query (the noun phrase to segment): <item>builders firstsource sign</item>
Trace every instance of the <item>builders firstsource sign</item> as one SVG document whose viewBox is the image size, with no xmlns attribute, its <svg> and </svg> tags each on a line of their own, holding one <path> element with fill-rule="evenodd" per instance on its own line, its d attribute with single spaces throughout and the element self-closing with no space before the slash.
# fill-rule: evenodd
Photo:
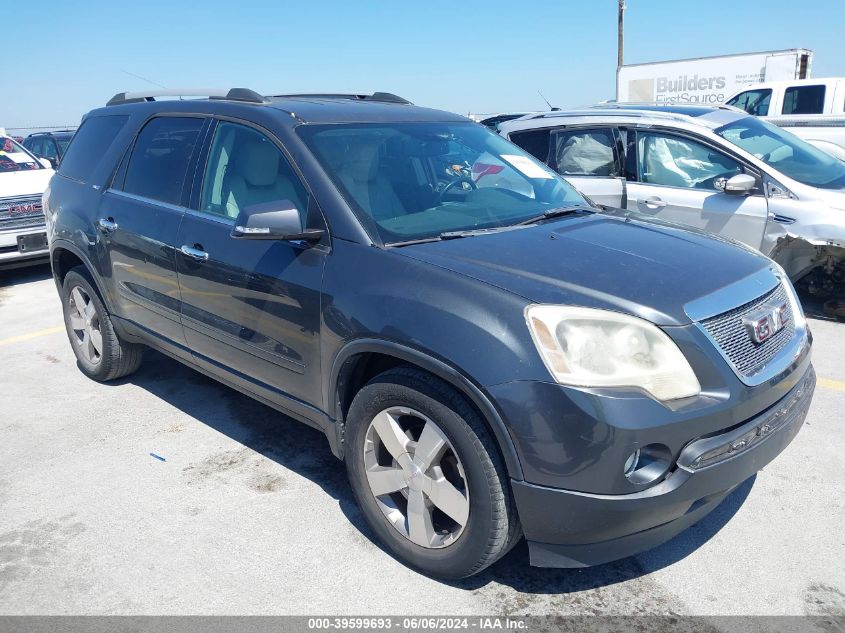
<svg viewBox="0 0 845 633">
<path fill-rule="evenodd" d="M 617 100 L 631 102 L 652 102 L 708 105 L 721 103 L 732 94 L 749 85 L 766 81 L 786 80 L 799 78 L 801 73 L 808 74 L 812 52 L 805 50 L 795 50 L 713 57 L 624 66 L 619 71 L 617 81 Z"/>
</svg>

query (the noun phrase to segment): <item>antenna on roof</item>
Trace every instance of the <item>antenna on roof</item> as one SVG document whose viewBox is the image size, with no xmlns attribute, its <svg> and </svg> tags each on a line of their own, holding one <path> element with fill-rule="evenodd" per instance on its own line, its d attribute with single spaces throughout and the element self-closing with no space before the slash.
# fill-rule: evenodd
<svg viewBox="0 0 845 633">
<path fill-rule="evenodd" d="M 537 91 L 540 96 L 547 105 L 548 106 L 550 111 L 558 111 L 561 109 L 560 108 L 552 106 L 551 104 L 545 97 L 539 89 Z"/>
<path fill-rule="evenodd" d="M 121 69 L 121 72 L 134 77 L 151 84 L 156 86 L 160 88 L 166 88 L 166 86 L 134 73 Z"/>
</svg>

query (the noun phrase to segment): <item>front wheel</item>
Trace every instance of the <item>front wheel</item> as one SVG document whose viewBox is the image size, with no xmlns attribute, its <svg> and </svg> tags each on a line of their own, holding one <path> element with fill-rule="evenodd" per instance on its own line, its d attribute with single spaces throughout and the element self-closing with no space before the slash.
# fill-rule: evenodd
<svg viewBox="0 0 845 633">
<path fill-rule="evenodd" d="M 347 445 L 345 459 L 352 488 L 368 523 L 394 555 L 410 566 L 430 575 L 445 578 L 462 578 L 481 571 L 505 553 L 519 536 L 519 526 L 506 476 L 496 447 L 479 416 L 463 397 L 437 378 L 413 368 L 396 368 L 372 379 L 355 397 L 347 417 Z"/>
</svg>

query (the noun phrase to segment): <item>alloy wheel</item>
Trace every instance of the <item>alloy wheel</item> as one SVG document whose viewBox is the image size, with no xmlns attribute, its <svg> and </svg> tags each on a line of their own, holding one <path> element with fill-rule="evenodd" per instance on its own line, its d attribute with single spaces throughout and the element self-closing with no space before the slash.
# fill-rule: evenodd
<svg viewBox="0 0 845 633">
<path fill-rule="evenodd" d="M 431 549 L 445 547 L 453 543 L 461 536 L 469 518 L 469 492 L 464 468 L 455 450 L 440 427 L 432 420 L 418 411 L 405 407 L 390 407 L 377 414 L 370 423 L 366 433 L 364 445 L 364 464 L 369 487 L 381 511 L 398 532 L 417 545 Z"/>
<path fill-rule="evenodd" d="M 72 340 L 79 353 L 91 364 L 98 364 L 101 360 L 103 345 L 100 317 L 97 312 L 96 307 L 87 292 L 81 286 L 76 286 L 71 290 L 68 302 L 68 320 L 73 333 Z"/>
</svg>

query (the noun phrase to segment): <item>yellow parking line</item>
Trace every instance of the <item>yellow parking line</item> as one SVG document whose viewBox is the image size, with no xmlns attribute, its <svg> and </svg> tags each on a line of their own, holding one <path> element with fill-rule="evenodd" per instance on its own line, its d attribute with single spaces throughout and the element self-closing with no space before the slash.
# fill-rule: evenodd
<svg viewBox="0 0 845 633">
<path fill-rule="evenodd" d="M 55 326 L 57 327 L 48 328 L 31 332 L 24 334 L 4 339 L 0 339 L 0 346 L 21 342 L 48 335 L 60 332 L 65 331 L 64 326 Z"/>
<path fill-rule="evenodd" d="M 817 385 L 834 390 L 845 391 L 845 381 L 841 381 L 824 378 L 817 378 Z"/>
</svg>

